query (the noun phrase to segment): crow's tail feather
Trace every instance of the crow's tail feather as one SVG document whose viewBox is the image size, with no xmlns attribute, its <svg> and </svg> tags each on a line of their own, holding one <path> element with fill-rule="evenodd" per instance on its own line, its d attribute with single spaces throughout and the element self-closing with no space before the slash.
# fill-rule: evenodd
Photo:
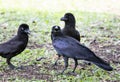
<svg viewBox="0 0 120 82">
<path fill-rule="evenodd" d="M 108 71 L 112 71 L 114 69 L 109 65 L 111 64 L 109 64 L 100 58 L 96 56 L 96 58 L 97 60 L 93 62 L 94 64 L 103 69 Z M 91 60 L 91 62 L 92 62 L 92 61 Z"/>
</svg>

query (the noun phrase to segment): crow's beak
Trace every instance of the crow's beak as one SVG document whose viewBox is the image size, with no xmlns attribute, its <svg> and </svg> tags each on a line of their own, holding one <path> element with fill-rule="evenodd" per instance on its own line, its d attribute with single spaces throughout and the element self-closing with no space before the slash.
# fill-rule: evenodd
<svg viewBox="0 0 120 82">
<path fill-rule="evenodd" d="M 24 33 L 30 34 L 32 32 L 28 29 L 24 31 L 26 32 Z"/>
<path fill-rule="evenodd" d="M 52 29 L 52 33 L 54 33 L 58 32 L 58 29 L 54 29 L 53 31 Z"/>
<path fill-rule="evenodd" d="M 63 21 L 67 21 L 67 18 L 63 17 L 59 20 Z"/>
</svg>

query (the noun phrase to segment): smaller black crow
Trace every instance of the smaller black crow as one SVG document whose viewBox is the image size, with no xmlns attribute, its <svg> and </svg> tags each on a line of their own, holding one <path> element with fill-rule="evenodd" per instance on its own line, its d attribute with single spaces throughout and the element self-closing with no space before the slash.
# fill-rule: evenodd
<svg viewBox="0 0 120 82">
<path fill-rule="evenodd" d="M 65 68 L 63 69 L 62 73 L 67 69 L 68 65 L 68 60 L 69 58 L 73 58 L 75 62 L 75 66 L 73 70 L 73 72 L 74 72 L 78 64 L 78 61 L 76 60 L 85 60 L 93 63 L 99 67 L 103 69 L 108 71 L 112 71 L 113 69 L 110 65 L 100 58 L 95 55 L 94 52 L 93 52 L 88 48 L 80 44 L 80 42 L 73 38 L 68 36 L 65 36 L 62 32 L 59 26 L 54 26 L 53 25 L 51 34 L 52 38 L 52 44 L 55 49 L 59 55 L 60 54 L 62 56 L 63 56 L 65 64 Z"/>
<path fill-rule="evenodd" d="M 80 41 L 80 34 L 75 28 L 76 21 L 74 15 L 71 13 L 67 13 L 63 16 L 65 17 L 60 18 L 62 19 L 60 20 L 65 22 L 65 25 L 63 29 L 62 28 L 62 33 L 66 35 L 74 38 L 79 41 Z"/>
<path fill-rule="evenodd" d="M 18 29 L 17 35 L 10 40 L 4 43 L 0 44 L 0 56 L 3 56 L 1 57 L 8 59 L 6 61 L 10 68 L 13 69 L 16 67 L 10 62 L 12 57 L 13 57 L 19 54 L 26 48 L 28 41 L 28 34 L 30 33 L 29 28 L 30 27 L 26 24 L 21 24 Z"/>
</svg>

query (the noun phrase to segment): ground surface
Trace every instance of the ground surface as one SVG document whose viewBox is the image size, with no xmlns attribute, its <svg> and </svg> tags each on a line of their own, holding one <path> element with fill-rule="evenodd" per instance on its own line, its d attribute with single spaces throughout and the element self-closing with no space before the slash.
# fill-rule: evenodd
<svg viewBox="0 0 120 82">
<path fill-rule="evenodd" d="M 17 66 L 21 66 L 22 65 L 24 69 L 22 70 L 10 70 L 5 62 L 4 58 L 0 57 L 0 80 L 3 82 L 31 82 L 33 81 L 38 82 L 42 81 L 59 82 L 78 82 L 119 82 L 120 80 L 120 9 L 119 4 L 120 6 L 120 1 L 114 0 L 82 0 L 78 1 L 68 0 L 54 0 L 50 1 L 46 0 L 43 1 L 39 0 L 26 0 L 23 2 L 20 0 L 0 0 L 0 41 L 1 43 L 6 41 L 10 38 L 16 34 L 19 24 L 24 23 L 30 24 L 29 25 L 33 35 L 30 35 L 28 46 L 24 52 L 17 56 L 12 59 L 12 63 Z M 51 67 L 57 58 L 56 53 L 51 44 L 50 34 L 52 25 L 60 25 L 62 28 L 65 24 L 59 20 L 66 12 L 71 12 L 75 15 L 77 23 L 76 22 L 76 27 L 79 31 L 81 35 L 81 43 L 85 44 L 89 48 L 96 53 L 96 55 L 102 58 L 106 61 L 109 62 L 114 69 L 112 72 L 107 72 L 103 70 L 92 64 L 91 66 L 84 65 L 82 61 L 79 61 L 79 64 L 76 70 L 76 74 L 70 74 L 67 72 L 71 72 L 73 68 L 74 64 L 73 60 L 71 59 L 70 59 L 68 68 L 63 75 L 56 75 L 60 72 L 61 72 L 64 67 L 64 63 L 62 57 L 59 61 L 59 65 L 55 67 Z M 40 57 L 46 57 L 40 61 L 35 60 Z"/>
</svg>

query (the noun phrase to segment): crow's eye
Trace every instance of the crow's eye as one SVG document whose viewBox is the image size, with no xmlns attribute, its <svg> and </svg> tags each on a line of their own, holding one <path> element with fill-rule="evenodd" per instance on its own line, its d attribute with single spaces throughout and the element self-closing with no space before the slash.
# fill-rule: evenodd
<svg viewBox="0 0 120 82">
<path fill-rule="evenodd" d="M 23 26 L 21 29 L 22 30 L 24 30 Z"/>
</svg>

